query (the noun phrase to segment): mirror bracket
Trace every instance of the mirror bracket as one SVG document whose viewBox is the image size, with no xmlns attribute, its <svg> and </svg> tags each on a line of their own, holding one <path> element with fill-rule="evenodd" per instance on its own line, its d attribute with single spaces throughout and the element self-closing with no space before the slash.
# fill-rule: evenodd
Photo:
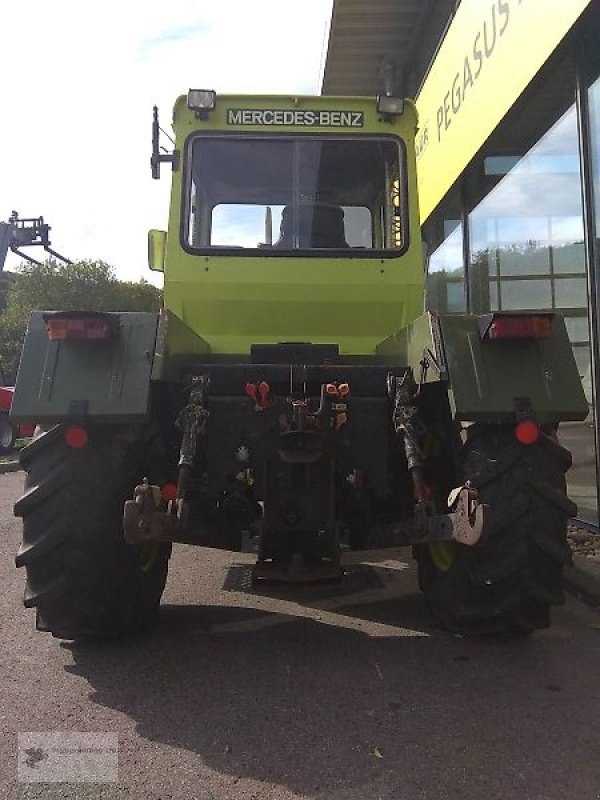
<svg viewBox="0 0 600 800">
<path fill-rule="evenodd" d="M 160 165 L 163 163 L 171 163 L 172 167 L 172 171 L 178 171 L 180 164 L 180 150 L 174 149 L 171 153 L 165 152 L 160 153 L 161 147 L 159 142 L 160 130 L 158 115 L 158 108 L 154 105 L 153 110 L 152 135 L 152 148 L 151 163 L 152 179 L 160 179 Z"/>
</svg>

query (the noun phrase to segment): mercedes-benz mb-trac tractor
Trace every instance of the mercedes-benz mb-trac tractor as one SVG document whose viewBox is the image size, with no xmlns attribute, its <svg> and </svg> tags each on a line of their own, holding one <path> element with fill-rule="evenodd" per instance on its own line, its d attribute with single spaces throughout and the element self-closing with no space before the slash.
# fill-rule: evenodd
<svg viewBox="0 0 600 800">
<path fill-rule="evenodd" d="M 549 607 L 563 602 L 562 571 L 571 558 L 565 527 L 576 509 L 566 496 L 564 476 L 571 459 L 556 437 L 559 422 L 584 418 L 588 410 L 562 317 L 552 313 L 439 314 L 424 312 L 425 274 L 418 208 L 415 157 L 416 110 L 412 102 L 393 97 L 224 96 L 193 89 L 173 107 L 174 151 L 160 148 L 158 113 L 154 109 L 152 173 L 170 164 L 172 189 L 168 230 L 149 232 L 149 266 L 164 273 L 164 309 L 159 313 L 34 312 L 30 320 L 13 403 L 14 417 L 38 422 L 37 437 L 21 452 L 27 485 L 14 510 L 23 519 L 23 543 L 15 561 L 26 570 L 25 606 L 36 608 L 38 628 L 64 638 L 119 635 L 146 627 L 156 620 L 173 542 L 255 553 L 254 582 L 343 581 L 345 551 L 412 545 L 428 607 L 445 628 L 465 634 L 526 633 L 549 624 Z"/>
</svg>

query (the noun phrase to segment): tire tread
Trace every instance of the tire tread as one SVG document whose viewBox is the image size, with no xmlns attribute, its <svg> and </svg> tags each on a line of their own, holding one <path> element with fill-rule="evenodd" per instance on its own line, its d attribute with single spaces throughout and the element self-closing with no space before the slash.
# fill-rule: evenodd
<svg viewBox="0 0 600 800">
<path fill-rule="evenodd" d="M 563 604 L 562 569 L 572 558 L 566 536 L 568 517 L 575 513 L 576 507 L 567 497 L 564 473 L 571 465 L 571 455 L 550 435 L 543 435 L 535 445 L 516 444 L 512 431 L 506 427 L 476 425 L 462 449 L 462 478 L 480 491 L 480 501 L 489 506 L 489 524 L 483 540 L 475 547 L 456 545 L 454 562 L 446 572 L 437 571 L 426 544 L 416 548 L 420 582 L 432 612 L 449 631 L 469 635 L 492 634 L 526 634 L 550 624 L 550 606 Z"/>
<path fill-rule="evenodd" d="M 122 507 L 142 472 L 145 449 L 140 432 L 130 428 L 89 427 L 89 444 L 81 450 L 74 450 L 65 444 L 61 425 L 42 432 L 22 452 L 21 462 L 27 469 L 24 494 L 15 502 L 14 513 L 23 518 L 23 541 L 16 557 L 16 566 L 25 567 L 27 574 L 24 601 L 26 607 L 35 607 L 39 627 L 60 638 L 101 637 L 119 636 L 145 628 L 155 622 L 166 577 L 171 546 L 166 543 L 160 546 L 155 564 L 145 573 L 140 568 L 136 549 L 125 543 L 122 531 Z"/>
</svg>

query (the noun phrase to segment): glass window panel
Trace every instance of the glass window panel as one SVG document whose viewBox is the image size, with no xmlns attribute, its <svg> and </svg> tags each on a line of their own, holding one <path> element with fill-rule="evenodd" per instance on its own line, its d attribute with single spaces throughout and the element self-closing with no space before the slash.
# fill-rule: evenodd
<svg viewBox="0 0 600 800">
<path fill-rule="evenodd" d="M 443 312 L 451 311 L 458 312 L 465 310 L 464 274 L 463 265 L 462 242 L 462 227 L 460 224 L 430 256 L 428 268 L 427 301 L 427 309 Z"/>
<path fill-rule="evenodd" d="M 499 249 L 498 253 L 499 257 L 500 275 L 535 274 L 548 274 L 550 271 L 549 249 L 547 247 L 539 246 L 534 243 L 520 245 L 514 244 Z"/>
<path fill-rule="evenodd" d="M 486 175 L 504 175 L 514 168 L 520 159 L 515 156 L 490 156 L 484 159 L 484 170 Z"/>
<path fill-rule="evenodd" d="M 587 317 L 579 317 L 565 316 L 564 319 L 569 339 L 574 342 L 587 342 L 589 339 L 589 326 Z"/>
<path fill-rule="evenodd" d="M 543 87 L 516 110 L 491 139 L 482 160 L 465 175 L 463 186 L 473 201 L 469 219 L 469 236 L 471 244 L 469 275 L 473 311 L 508 310 L 567 309 L 566 326 L 590 408 L 590 414 L 585 422 L 560 424 L 559 438 L 573 454 L 573 466 L 567 476 L 570 496 L 578 505 L 579 516 L 597 524 L 598 516 L 590 361 L 587 294 L 578 134 L 575 108 L 571 105 L 574 94 L 574 67 L 567 57 Z M 597 229 L 600 233 L 600 82 L 599 78 L 590 91 L 591 123 L 593 146 Z M 553 101 L 567 111 L 552 125 L 549 117 Z M 532 141 L 532 133 L 538 130 L 538 141 Z"/>
<path fill-rule="evenodd" d="M 471 306 L 481 312 L 487 312 L 491 310 L 490 299 L 490 285 L 495 276 L 497 271 L 495 265 L 497 255 L 495 248 L 488 251 L 484 250 L 477 252 L 473 252 L 469 270 L 471 298 Z"/>
<path fill-rule="evenodd" d="M 586 298 L 575 278 L 569 287 L 556 286 L 552 289 L 553 274 L 584 273 L 583 230 L 576 113 L 573 105 L 536 143 L 519 158 L 514 155 L 488 155 L 484 172 L 494 172 L 501 176 L 468 216 L 471 242 L 471 265 L 470 270 L 472 310 L 476 312 L 489 311 L 498 298 L 490 296 L 490 278 L 498 272 L 499 277 L 547 275 L 548 281 L 500 281 L 500 308 L 508 310 L 553 308 L 553 293 L 560 308 L 586 308 Z"/>
<path fill-rule="evenodd" d="M 271 208 L 272 231 L 278 231 L 284 206 L 265 206 L 230 204 L 219 204 L 213 209 L 212 218 L 211 243 L 216 246 L 229 246 L 254 248 L 265 243 L 267 208 Z"/>
<path fill-rule="evenodd" d="M 567 273 L 585 273 L 585 251 L 583 242 L 576 242 L 574 243 L 567 243 L 560 245 L 554 245 L 552 248 L 553 268 L 554 274 Z"/>
<path fill-rule="evenodd" d="M 501 310 L 540 309 L 547 309 L 552 307 L 551 286 L 550 280 L 534 279 L 530 280 L 504 280 L 500 282 Z"/>
<path fill-rule="evenodd" d="M 443 222 L 444 238 L 449 237 L 456 229 L 460 227 L 461 223 L 460 220 L 449 219 L 445 219 Z"/>
<path fill-rule="evenodd" d="M 446 286 L 447 301 L 446 310 L 450 312 L 462 312 L 465 308 L 465 297 L 464 284 L 463 279 L 459 281 L 449 281 Z"/>
<path fill-rule="evenodd" d="M 558 153 L 553 155 L 534 155 L 528 160 L 528 171 L 533 174 L 540 173 L 574 173 L 578 174 L 580 169 L 578 154 L 562 154 Z"/>
<path fill-rule="evenodd" d="M 583 222 L 581 216 L 571 216 L 565 215 L 558 217 L 552 217 L 550 221 L 552 241 L 557 244 L 563 244 L 575 242 L 583 243 Z"/>
<path fill-rule="evenodd" d="M 548 236 L 548 219 L 544 217 L 537 217 L 525 216 L 521 217 L 511 216 L 503 216 L 497 219 L 498 236 L 501 242 L 506 243 L 520 243 L 534 245 L 539 242 L 543 242 L 547 240 Z M 503 214 L 510 214 L 511 208 L 505 208 Z"/>
<path fill-rule="evenodd" d="M 555 280 L 555 303 L 557 308 L 581 308 L 587 306 L 587 284 L 585 278 L 567 278 Z"/>
<path fill-rule="evenodd" d="M 457 228 L 431 255 L 429 263 L 429 273 L 444 271 L 450 273 L 462 272 L 462 228 Z"/>
<path fill-rule="evenodd" d="M 489 283 L 489 289 L 490 311 L 494 311 L 499 310 L 499 293 L 498 282 L 494 281 Z"/>
<path fill-rule="evenodd" d="M 369 209 L 364 207 L 352 207 L 344 206 L 345 233 L 346 241 L 350 247 L 360 247 L 369 248 L 373 246 L 372 223 L 371 214 Z"/>
<path fill-rule="evenodd" d="M 497 242 L 497 230 L 496 221 L 492 219 L 488 219 L 482 216 L 471 216 L 469 220 L 469 230 L 471 253 L 478 253 L 486 250 L 490 245 Z"/>
<path fill-rule="evenodd" d="M 487 268 L 490 275 L 497 275 L 498 271 L 499 255 L 498 248 L 492 247 L 488 249 L 482 251 L 481 258 L 487 262 Z"/>
<path fill-rule="evenodd" d="M 456 193 L 451 193 L 449 197 L 438 211 L 426 223 L 423 230 L 429 254 L 427 284 L 427 298 L 426 303 L 428 310 L 443 312 L 462 312 L 466 310 L 464 278 L 463 227 L 460 220 L 459 199 Z"/>
<path fill-rule="evenodd" d="M 398 250 L 407 243 L 407 209 L 404 201 L 406 181 L 398 142 L 389 138 L 325 137 L 243 137 L 237 136 L 207 137 L 197 135 L 192 142 L 188 182 L 188 243 L 192 248 L 229 247 L 245 250 L 269 247 L 285 250 L 339 250 L 349 248 Z M 269 224 L 269 210 L 277 209 L 276 218 Z"/>
</svg>

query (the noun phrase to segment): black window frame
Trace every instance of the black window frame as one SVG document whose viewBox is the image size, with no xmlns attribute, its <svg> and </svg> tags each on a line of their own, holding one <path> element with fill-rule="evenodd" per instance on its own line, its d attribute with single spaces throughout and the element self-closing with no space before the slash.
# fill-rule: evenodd
<svg viewBox="0 0 600 800">
<path fill-rule="evenodd" d="M 283 133 L 258 133 L 193 131 L 185 140 L 184 147 L 180 224 L 180 245 L 186 253 L 196 256 L 239 256 L 245 258 L 293 258 L 394 259 L 405 255 L 410 245 L 410 226 L 407 151 L 405 142 L 401 137 L 391 134 L 356 134 L 287 132 Z M 392 141 L 398 148 L 399 153 L 400 187 L 402 247 L 397 249 L 337 248 L 284 249 L 264 247 L 248 248 L 213 245 L 206 247 L 194 247 L 189 244 L 188 237 L 190 210 L 192 170 L 192 150 L 195 139 L 202 139 L 283 140 L 292 141 L 302 139 L 321 141 L 328 139 L 342 141 Z"/>
</svg>

